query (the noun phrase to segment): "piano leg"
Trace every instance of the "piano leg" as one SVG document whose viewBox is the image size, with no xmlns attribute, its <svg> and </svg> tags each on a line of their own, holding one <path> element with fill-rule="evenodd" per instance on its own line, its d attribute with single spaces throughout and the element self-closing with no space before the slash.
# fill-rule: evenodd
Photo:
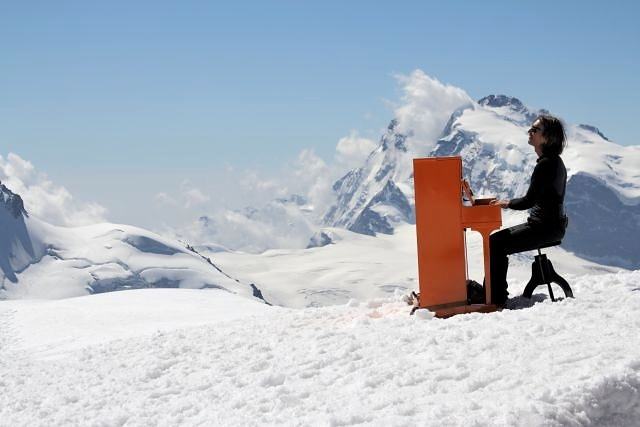
<svg viewBox="0 0 640 427">
<path fill-rule="evenodd" d="M 491 297 L 491 282 L 490 259 L 490 242 L 489 238 L 492 231 L 492 229 L 477 228 L 481 235 L 483 240 L 483 247 L 484 269 L 485 298 L 486 304 L 488 305 L 492 304 Z"/>
</svg>

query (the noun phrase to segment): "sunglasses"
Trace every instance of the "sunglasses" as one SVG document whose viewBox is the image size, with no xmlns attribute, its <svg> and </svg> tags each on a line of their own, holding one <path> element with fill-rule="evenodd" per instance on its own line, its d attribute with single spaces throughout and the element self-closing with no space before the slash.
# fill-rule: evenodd
<svg viewBox="0 0 640 427">
<path fill-rule="evenodd" d="M 533 126 L 526 132 L 529 134 L 534 134 L 541 131 L 541 129 L 535 126 Z"/>
</svg>

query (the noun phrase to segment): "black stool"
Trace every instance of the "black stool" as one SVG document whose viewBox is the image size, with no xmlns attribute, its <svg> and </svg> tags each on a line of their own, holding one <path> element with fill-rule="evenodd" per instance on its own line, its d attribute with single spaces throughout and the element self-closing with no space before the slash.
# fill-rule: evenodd
<svg viewBox="0 0 640 427">
<path fill-rule="evenodd" d="M 538 252 L 532 265 L 532 275 L 522 295 L 527 298 L 531 298 L 532 294 L 536 287 L 545 284 L 547 285 L 551 300 L 555 302 L 554 295 L 551 286 L 551 282 L 558 284 L 564 292 L 566 297 L 570 297 L 573 298 L 573 293 L 567 281 L 555 272 L 551 262 L 545 255 L 540 252 L 541 249 L 559 245 L 562 241 L 557 241 L 542 246 L 538 248 Z"/>
</svg>

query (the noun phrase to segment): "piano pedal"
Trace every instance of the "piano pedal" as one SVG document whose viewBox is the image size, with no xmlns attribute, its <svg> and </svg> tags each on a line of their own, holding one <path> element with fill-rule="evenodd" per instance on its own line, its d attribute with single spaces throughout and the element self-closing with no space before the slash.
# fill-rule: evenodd
<svg viewBox="0 0 640 427">
<path fill-rule="evenodd" d="M 413 315 L 415 312 L 419 307 L 419 294 L 414 291 L 412 291 L 410 295 L 406 295 L 402 298 L 407 304 L 413 306 L 411 310 L 410 315 Z"/>
<path fill-rule="evenodd" d="M 414 291 L 412 291 L 411 294 L 405 295 L 401 299 L 409 305 L 415 305 L 416 302 L 419 301 L 419 294 L 418 294 Z"/>
<path fill-rule="evenodd" d="M 406 294 L 402 296 L 402 300 L 409 305 L 413 305 L 413 302 L 416 297 L 415 298 L 416 294 L 413 290 L 411 293 L 412 294 Z"/>
</svg>

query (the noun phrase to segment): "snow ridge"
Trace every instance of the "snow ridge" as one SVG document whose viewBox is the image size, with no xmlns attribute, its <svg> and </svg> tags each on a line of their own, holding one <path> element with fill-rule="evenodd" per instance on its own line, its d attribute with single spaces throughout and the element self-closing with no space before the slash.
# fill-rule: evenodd
<svg viewBox="0 0 640 427">
<path fill-rule="evenodd" d="M 0 196 L 0 299 L 31 298 L 64 298 L 119 290 L 155 287 L 216 288 L 253 298 L 263 300 L 261 290 L 254 284 L 245 284 L 225 273 L 207 257 L 203 256 L 191 247 L 186 248 L 180 243 L 136 227 L 106 223 L 80 227 L 57 227 L 27 214 L 20 197 L 2 186 Z"/>
<path fill-rule="evenodd" d="M 4 185 L 0 184 L 0 233 L 0 299 L 1 299 L 5 280 L 11 283 L 16 283 L 18 279 L 17 275 L 31 264 L 36 262 L 44 255 L 45 249 L 44 245 L 30 235 L 25 222 L 29 217 L 21 197 L 10 190 Z"/>
<path fill-rule="evenodd" d="M 10 190 L 3 184 L 0 181 L 0 209 L 4 209 L 8 211 L 14 218 L 18 218 L 20 216 L 28 217 L 29 216 L 26 210 L 25 210 L 23 201 L 21 197 Z"/>
</svg>

